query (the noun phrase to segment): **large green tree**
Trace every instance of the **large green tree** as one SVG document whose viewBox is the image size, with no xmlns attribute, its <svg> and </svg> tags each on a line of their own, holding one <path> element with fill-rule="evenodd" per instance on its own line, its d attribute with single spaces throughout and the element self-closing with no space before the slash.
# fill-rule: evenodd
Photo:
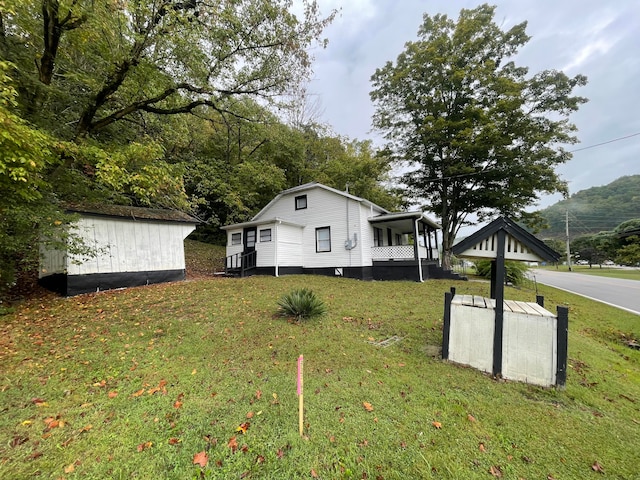
<svg viewBox="0 0 640 480">
<path fill-rule="evenodd" d="M 300 15 L 292 13 L 292 0 L 130 0 L 125 2 L 116 0 L 44 0 L 33 2 L 6 0 L 7 6 L 2 13 L 2 50 L 19 68 L 28 113 L 40 119 L 45 115 L 56 118 L 56 124 L 68 137 L 79 138 L 110 130 L 114 136 L 113 124 L 123 120 L 142 126 L 146 114 L 164 115 L 194 112 L 202 106 L 221 111 L 233 111 L 226 99 L 246 95 L 258 97 L 266 102 L 274 100 L 309 76 L 312 67 L 309 47 L 320 40 L 321 32 L 334 16 L 322 18 L 315 0 L 303 0 Z M 34 111 L 32 105 L 37 105 L 43 112 Z"/>
<path fill-rule="evenodd" d="M 390 153 L 409 171 L 404 180 L 414 198 L 426 203 L 426 207 L 440 217 L 443 233 L 444 267 L 450 266 L 451 247 L 458 231 L 468 220 L 470 213 L 482 220 L 498 213 L 516 215 L 536 200 L 541 192 L 549 193 L 566 189 L 553 168 L 569 159 L 571 155 L 561 146 L 576 142 L 575 127 L 567 119 L 586 99 L 572 95 L 573 88 L 586 84 L 586 78 L 580 74 L 572 78 L 559 71 L 547 70 L 531 75 L 526 67 L 517 66 L 512 59 L 528 41 L 525 21 L 504 31 L 494 20 L 495 7 L 484 4 L 474 9 L 462 9 L 457 22 L 444 15 L 425 15 L 416 41 L 408 42 L 395 63 L 389 62 L 374 73 L 371 97 L 375 105 L 374 127 L 384 133 Z"/>
</svg>

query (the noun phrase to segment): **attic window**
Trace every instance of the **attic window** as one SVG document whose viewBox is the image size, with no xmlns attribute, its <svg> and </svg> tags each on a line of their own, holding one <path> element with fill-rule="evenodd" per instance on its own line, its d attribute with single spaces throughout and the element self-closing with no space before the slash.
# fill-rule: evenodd
<svg viewBox="0 0 640 480">
<path fill-rule="evenodd" d="M 306 209 L 307 207 L 307 195 L 303 195 L 299 196 L 295 196 L 295 209 L 297 210 Z"/>
</svg>

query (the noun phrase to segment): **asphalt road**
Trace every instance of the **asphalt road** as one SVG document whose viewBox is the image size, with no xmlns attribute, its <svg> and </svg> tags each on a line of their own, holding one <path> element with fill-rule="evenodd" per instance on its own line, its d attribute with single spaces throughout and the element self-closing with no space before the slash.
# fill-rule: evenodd
<svg viewBox="0 0 640 480">
<path fill-rule="evenodd" d="M 584 296 L 640 315 L 640 281 L 587 275 L 574 272 L 562 272 L 551 270 L 535 269 L 531 271 L 537 282 Z"/>
</svg>

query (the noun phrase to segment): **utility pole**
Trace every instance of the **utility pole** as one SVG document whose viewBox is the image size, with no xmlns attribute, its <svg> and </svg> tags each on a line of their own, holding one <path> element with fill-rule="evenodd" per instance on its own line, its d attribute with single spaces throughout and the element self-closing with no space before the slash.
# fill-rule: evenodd
<svg viewBox="0 0 640 480">
<path fill-rule="evenodd" d="M 565 219 L 566 233 L 566 245 L 567 259 L 567 263 L 569 271 L 572 271 L 571 263 L 570 250 L 569 228 L 569 213 L 567 208 L 566 213 Z"/>
</svg>

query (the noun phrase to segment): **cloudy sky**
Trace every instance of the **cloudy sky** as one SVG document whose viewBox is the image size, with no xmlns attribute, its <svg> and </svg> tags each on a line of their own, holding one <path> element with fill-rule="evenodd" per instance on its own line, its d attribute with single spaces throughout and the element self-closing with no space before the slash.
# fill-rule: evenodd
<svg viewBox="0 0 640 480">
<path fill-rule="evenodd" d="M 559 168 L 562 178 L 568 182 L 571 193 L 594 186 L 604 185 L 623 175 L 640 174 L 640 2 L 636 0 L 500 0 L 488 3 L 497 5 L 495 20 L 505 29 L 523 21 L 528 21 L 527 33 L 532 38 L 519 53 L 516 64 L 529 67 L 533 73 L 548 69 L 563 70 L 568 76 L 587 75 L 589 84 L 573 92 L 589 99 L 571 119 L 577 126 L 580 143 L 570 146 L 568 150 L 577 150 L 624 137 L 630 138 L 574 152 L 573 159 Z M 483 2 L 462 0 L 318 0 L 324 13 L 336 8 L 341 10 L 335 21 L 325 32 L 329 42 L 327 49 L 315 51 L 315 77 L 308 90 L 320 100 L 322 115 L 321 120 L 331 125 L 335 133 L 360 140 L 371 139 L 377 144 L 381 143 L 380 135 L 370 130 L 373 107 L 369 98 L 371 75 L 388 61 L 395 61 L 407 41 L 415 40 L 424 13 L 431 15 L 441 13 L 457 20 L 461 8 L 474 8 Z M 555 203 L 560 196 L 543 197 L 540 208 Z"/>
</svg>

